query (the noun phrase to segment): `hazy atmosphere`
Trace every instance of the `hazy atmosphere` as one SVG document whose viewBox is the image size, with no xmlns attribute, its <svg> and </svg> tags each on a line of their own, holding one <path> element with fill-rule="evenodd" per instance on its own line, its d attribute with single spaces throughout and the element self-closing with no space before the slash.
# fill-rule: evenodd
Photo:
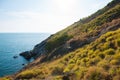
<svg viewBox="0 0 120 80">
<path fill-rule="evenodd" d="M 54 33 L 68 26 L 76 21 L 77 21 L 81 18 L 85 17 L 95 12 L 99 9 L 100 9 L 106 5 L 107 3 L 111 1 L 112 0 L 103 0 L 105 1 L 97 0 L 0 0 L 0 32 L 41 32 Z"/>
</svg>

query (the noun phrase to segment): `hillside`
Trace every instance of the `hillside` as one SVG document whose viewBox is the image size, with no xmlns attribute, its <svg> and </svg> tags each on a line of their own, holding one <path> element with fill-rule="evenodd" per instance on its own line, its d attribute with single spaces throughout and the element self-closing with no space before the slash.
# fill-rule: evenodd
<svg viewBox="0 0 120 80">
<path fill-rule="evenodd" d="M 59 59 L 55 60 L 51 62 L 47 62 L 39 64 L 36 66 L 31 67 L 20 73 L 16 75 L 16 78 L 19 79 L 43 79 L 47 77 L 48 80 L 50 79 L 53 80 L 67 80 L 68 77 L 71 80 L 102 80 L 100 79 L 107 80 L 119 80 L 120 76 L 120 40 L 120 29 L 119 29 L 115 31 L 108 32 L 90 44 L 78 49 L 73 52 L 71 52 L 63 57 Z M 119 21 L 120 23 L 120 20 Z M 119 26 L 120 28 L 120 25 Z"/>
<path fill-rule="evenodd" d="M 100 33 L 100 32 L 105 29 L 101 26 L 104 25 L 106 25 L 104 24 L 110 22 L 114 19 L 116 19 L 120 17 L 120 4 L 119 6 L 120 1 L 118 0 L 114 0 L 111 2 L 104 8 L 95 13 L 96 14 L 91 15 L 91 17 L 92 17 L 98 14 L 98 12 L 100 13 L 101 10 L 101 13 L 103 14 L 100 14 L 99 15 L 94 18 L 92 18 L 89 22 L 87 21 L 91 18 L 90 17 L 83 19 L 84 21 L 84 23 L 80 21 L 76 22 L 70 26 L 63 30 L 55 34 L 51 35 L 48 39 L 37 45 L 35 47 L 32 51 L 33 54 L 37 54 L 38 56 L 42 54 L 48 54 L 46 55 L 45 55 L 45 60 L 48 60 L 53 59 L 54 56 L 59 57 L 67 53 L 76 49 L 85 45 L 86 44 L 88 44 L 96 39 L 97 38 L 93 38 L 101 35 L 104 33 Z M 44 60 L 44 59 L 42 60 L 43 62 Z M 114 7 L 109 7 L 112 6 Z"/>
<path fill-rule="evenodd" d="M 39 44 L 36 45 L 33 50 L 32 50 L 28 53 L 32 55 L 28 57 L 33 57 L 37 59 L 31 63 L 24 68 L 24 69 L 17 73 L 11 76 L 5 77 L 4 79 L 22 79 L 36 79 L 45 80 L 43 79 L 50 80 L 120 80 L 120 29 L 120 0 L 114 0 L 111 2 L 106 6 L 102 9 L 93 14 L 92 15 L 82 19 L 79 21 L 69 26 L 65 29 L 57 33 L 50 36 L 50 37 Z"/>
</svg>

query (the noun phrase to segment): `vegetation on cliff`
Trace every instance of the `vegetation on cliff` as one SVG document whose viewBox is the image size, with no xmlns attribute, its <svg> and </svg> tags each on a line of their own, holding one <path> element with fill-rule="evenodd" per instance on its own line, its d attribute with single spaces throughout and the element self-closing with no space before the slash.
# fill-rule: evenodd
<svg viewBox="0 0 120 80">
<path fill-rule="evenodd" d="M 16 77 L 18 79 L 43 79 L 47 78 L 53 80 L 66 80 L 65 77 L 69 79 L 70 80 L 102 80 L 100 79 L 107 80 L 119 80 L 120 72 L 120 36 L 120 29 L 119 29 L 115 31 L 108 32 L 97 39 L 93 42 L 88 45 L 87 45 L 72 52 L 71 52 L 63 57 L 59 59 L 53 61 L 47 62 L 42 63 L 36 66 L 30 68 L 21 72 L 22 73 L 17 74 Z"/>
<path fill-rule="evenodd" d="M 80 21 L 79 21 L 75 23 L 63 30 L 53 35 L 47 40 L 45 48 L 49 51 L 48 52 L 49 55 L 47 56 L 48 60 L 53 58 L 55 56 L 59 56 L 59 55 L 61 52 L 64 56 L 64 54 L 74 50 L 85 45 L 86 44 L 90 43 L 91 42 L 95 40 L 90 38 L 102 35 L 102 32 L 100 35 L 100 33 L 104 27 L 103 27 L 106 23 L 110 22 L 114 19 L 116 19 L 120 18 L 120 1 L 116 0 L 113 0 L 109 5 L 104 8 L 102 8 L 104 9 L 97 12 L 101 13 L 99 12 L 102 11 L 100 12 L 104 14 L 102 14 L 93 18 L 88 22 L 89 17 L 85 19 L 82 19 L 88 21 L 85 23 L 84 21 L 84 23 Z M 96 13 L 91 16 L 94 16 L 98 14 L 96 11 Z M 105 9 L 108 7 L 109 7 L 109 10 Z M 114 7 L 110 7 L 110 5 L 113 6 L 114 4 Z M 69 48 L 71 49 L 68 49 Z"/>
</svg>

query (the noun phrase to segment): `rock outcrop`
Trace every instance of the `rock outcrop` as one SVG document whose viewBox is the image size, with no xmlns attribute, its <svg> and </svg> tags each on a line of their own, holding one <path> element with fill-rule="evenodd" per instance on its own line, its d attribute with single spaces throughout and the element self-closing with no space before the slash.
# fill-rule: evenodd
<svg viewBox="0 0 120 80">
<path fill-rule="evenodd" d="M 27 51 L 20 53 L 20 56 L 22 56 L 26 59 L 28 60 L 32 58 L 32 57 L 35 58 L 39 57 L 40 55 L 48 53 L 47 52 L 47 50 L 45 48 L 47 41 L 51 36 L 49 37 L 45 40 L 38 44 L 32 49 L 34 50 L 28 51 Z"/>
<path fill-rule="evenodd" d="M 20 56 L 22 56 L 26 59 L 28 60 L 32 58 L 35 54 L 34 54 L 30 51 L 27 51 L 20 53 Z"/>
</svg>

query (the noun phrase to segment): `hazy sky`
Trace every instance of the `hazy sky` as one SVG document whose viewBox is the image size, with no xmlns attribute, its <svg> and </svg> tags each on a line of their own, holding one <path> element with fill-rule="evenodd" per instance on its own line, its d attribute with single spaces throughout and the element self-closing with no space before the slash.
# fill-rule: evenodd
<svg viewBox="0 0 120 80">
<path fill-rule="evenodd" d="M 103 8 L 108 2 L 113 1 L 111 0 L 0 0 L 0 32 L 45 32 L 54 33 L 68 26 L 77 21 L 81 18 L 85 17 L 95 12 L 99 9 Z"/>
</svg>

